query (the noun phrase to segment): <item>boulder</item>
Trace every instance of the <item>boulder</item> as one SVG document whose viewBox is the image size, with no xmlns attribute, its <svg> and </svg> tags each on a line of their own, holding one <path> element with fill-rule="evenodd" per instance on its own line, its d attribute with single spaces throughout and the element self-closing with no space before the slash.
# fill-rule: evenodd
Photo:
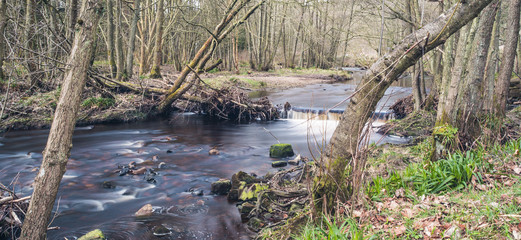
<svg viewBox="0 0 521 240">
<path fill-rule="evenodd" d="M 211 192 L 217 195 L 227 195 L 230 191 L 232 187 L 232 184 L 230 180 L 225 179 L 221 179 L 217 181 L 212 183 L 211 186 Z"/>
<path fill-rule="evenodd" d="M 151 204 L 147 204 L 145 205 L 134 214 L 138 217 L 149 216 L 153 214 L 153 208 Z"/>
<path fill-rule="evenodd" d="M 228 194 L 228 200 L 234 201 L 238 200 L 242 189 L 246 186 L 251 184 L 255 182 L 256 178 L 244 172 L 240 171 L 232 176 L 231 185 L 231 189 L 229 193 Z"/>
<path fill-rule="evenodd" d="M 161 237 L 162 236 L 166 236 L 171 234 L 171 231 L 164 226 L 163 225 L 154 226 L 152 230 L 154 235 L 157 236 Z"/>
<path fill-rule="evenodd" d="M 275 161 L 273 162 L 272 163 L 272 167 L 276 168 L 283 167 L 287 166 L 288 164 L 288 162 L 284 161 Z"/>
<path fill-rule="evenodd" d="M 270 147 L 270 157 L 275 158 L 282 158 L 294 156 L 294 152 L 292 148 L 291 144 L 275 144 Z"/>
<path fill-rule="evenodd" d="M 104 235 L 100 229 L 96 229 L 84 235 L 77 240 L 104 240 L 106 239 Z"/>
</svg>

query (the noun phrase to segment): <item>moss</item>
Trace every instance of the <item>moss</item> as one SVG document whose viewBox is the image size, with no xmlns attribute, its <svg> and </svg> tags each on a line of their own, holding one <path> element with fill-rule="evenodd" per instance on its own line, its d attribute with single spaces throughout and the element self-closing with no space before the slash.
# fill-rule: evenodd
<svg viewBox="0 0 521 240">
<path fill-rule="evenodd" d="M 268 185 L 259 183 L 256 183 L 247 188 L 243 188 L 243 189 L 239 198 L 240 200 L 247 201 L 252 200 L 256 200 L 257 198 L 258 193 L 264 190 L 266 190 L 270 187 Z"/>
<path fill-rule="evenodd" d="M 270 157 L 275 158 L 279 158 L 290 157 L 294 155 L 294 153 L 291 144 L 275 144 L 270 147 Z"/>
<path fill-rule="evenodd" d="M 85 100 L 81 103 L 81 106 L 85 108 L 91 108 L 93 107 L 103 109 L 109 108 L 115 104 L 115 100 L 111 98 L 102 98 L 92 97 Z"/>
<path fill-rule="evenodd" d="M 315 210 L 318 216 L 322 215 L 319 213 L 324 209 L 329 212 L 333 213 L 336 206 L 336 200 L 344 201 L 352 195 L 352 190 L 350 185 L 349 187 L 347 183 L 352 171 L 347 166 L 347 161 L 341 157 L 336 159 L 328 162 L 327 168 L 329 171 L 323 174 L 319 174 L 314 178 L 313 197 L 315 204 Z M 347 169 L 344 171 L 338 170 L 340 169 Z"/>
<path fill-rule="evenodd" d="M 100 229 L 96 229 L 86 234 L 78 239 L 79 240 L 102 240 L 106 239 L 104 235 Z"/>
</svg>

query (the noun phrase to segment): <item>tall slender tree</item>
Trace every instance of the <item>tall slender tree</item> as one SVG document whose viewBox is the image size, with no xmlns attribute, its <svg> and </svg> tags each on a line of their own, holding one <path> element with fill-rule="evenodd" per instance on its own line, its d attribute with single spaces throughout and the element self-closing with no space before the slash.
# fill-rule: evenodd
<svg viewBox="0 0 521 240">
<path fill-rule="evenodd" d="M 5 29 L 7 24 L 7 17 L 6 13 L 7 5 L 6 0 L 0 0 L 0 80 L 1 80 L 5 79 L 5 75 L 2 69 L 6 53 L 5 33 Z"/>
<path fill-rule="evenodd" d="M 107 21 L 107 46 L 108 62 L 110 67 L 111 75 L 114 79 L 117 75 L 117 68 L 115 56 L 115 40 L 114 25 L 113 4 L 113 0 L 106 0 L 107 6 L 106 5 Z"/>
<path fill-rule="evenodd" d="M 151 69 L 150 76 L 152 78 L 161 78 L 161 74 L 160 67 L 162 63 L 162 47 L 163 35 L 164 7 L 164 2 L 163 0 L 159 0 L 157 11 L 156 20 L 156 35 L 155 50 L 154 54 L 153 65 Z"/>
<path fill-rule="evenodd" d="M 521 0 L 510 0 L 509 3 L 507 24 L 504 52 L 503 54 L 496 87 L 495 92 L 496 100 L 495 98 L 494 103 L 497 115 L 501 116 L 505 116 L 509 87 L 515 60 L 517 43 L 519 38 L 520 20 L 520 4 Z"/>
<path fill-rule="evenodd" d="M 66 170 L 66 167 L 72 146 L 72 137 L 76 121 L 76 116 L 78 111 L 82 93 L 87 77 L 87 71 L 90 67 L 93 50 L 97 38 L 96 34 L 99 20 L 102 14 L 104 5 L 102 0 L 84 0 L 81 9 L 77 27 L 77 31 L 67 64 L 67 69 L 64 79 L 60 96 L 54 116 L 46 147 L 43 153 L 43 161 L 38 174 L 35 179 L 34 185 L 34 189 L 28 210 L 24 222 L 20 239 L 25 240 L 45 240 L 48 224 L 61 180 Z"/>
<path fill-rule="evenodd" d="M 134 0 L 133 9 L 133 15 L 129 33 L 128 38 L 129 39 L 128 46 L 126 62 L 125 68 L 126 66 L 125 74 L 126 72 L 126 77 L 131 78 L 132 78 L 133 74 L 133 68 L 134 64 L 133 63 L 134 59 L 135 43 L 136 38 L 137 26 L 139 20 L 140 12 L 140 5 L 141 1 L 139 0 Z"/>
</svg>

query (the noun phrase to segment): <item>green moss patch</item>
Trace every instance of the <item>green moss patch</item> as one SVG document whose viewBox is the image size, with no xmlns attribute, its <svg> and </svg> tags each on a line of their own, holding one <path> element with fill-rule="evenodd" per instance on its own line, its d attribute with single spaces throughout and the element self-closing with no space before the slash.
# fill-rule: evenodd
<svg viewBox="0 0 521 240">
<path fill-rule="evenodd" d="M 291 144 L 275 144 L 270 147 L 270 157 L 275 158 L 281 158 L 294 156 L 294 152 L 292 148 Z"/>
</svg>

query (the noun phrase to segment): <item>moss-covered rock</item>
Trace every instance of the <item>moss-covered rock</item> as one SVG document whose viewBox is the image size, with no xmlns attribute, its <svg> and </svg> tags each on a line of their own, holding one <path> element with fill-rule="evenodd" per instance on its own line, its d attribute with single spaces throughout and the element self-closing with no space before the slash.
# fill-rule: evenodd
<svg viewBox="0 0 521 240">
<path fill-rule="evenodd" d="M 84 235 L 77 240 L 102 240 L 106 239 L 104 235 L 100 229 L 96 229 Z"/>
<path fill-rule="evenodd" d="M 261 191 L 266 190 L 270 187 L 266 184 L 258 183 L 256 183 L 252 185 L 247 187 L 247 186 L 242 187 L 239 189 L 240 193 L 239 199 L 243 201 L 253 201 L 257 199 L 257 194 Z"/>
<path fill-rule="evenodd" d="M 229 199 L 227 200 L 235 201 L 239 199 L 240 193 L 240 188 L 244 188 L 244 186 L 254 183 L 256 181 L 255 177 L 252 176 L 244 172 L 240 171 L 232 176 L 231 185 L 231 189 L 228 194 L 227 198 Z"/>
<path fill-rule="evenodd" d="M 226 179 L 221 179 L 211 184 L 211 192 L 218 195 L 226 195 L 230 192 L 232 185 L 231 181 Z"/>
<path fill-rule="evenodd" d="M 294 152 L 292 148 L 291 144 L 275 144 L 270 147 L 270 157 L 275 158 L 281 158 L 294 156 Z"/>
<path fill-rule="evenodd" d="M 272 167 L 276 168 L 283 167 L 287 166 L 288 162 L 284 161 L 276 161 L 272 162 Z"/>
</svg>

